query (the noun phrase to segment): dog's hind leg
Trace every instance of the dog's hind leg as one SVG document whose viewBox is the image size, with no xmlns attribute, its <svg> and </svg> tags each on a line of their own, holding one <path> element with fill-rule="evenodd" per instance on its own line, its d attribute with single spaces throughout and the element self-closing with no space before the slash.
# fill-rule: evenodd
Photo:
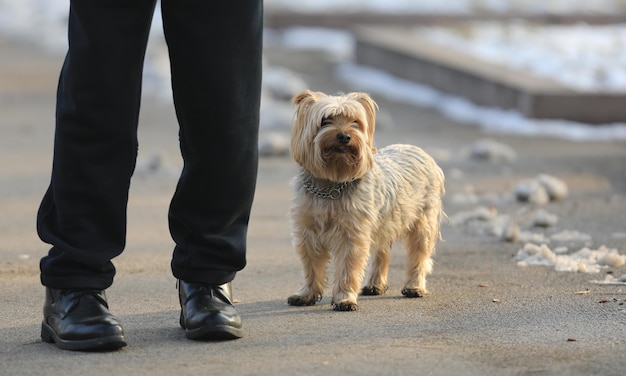
<svg viewBox="0 0 626 376">
<path fill-rule="evenodd" d="M 392 244 L 388 244 L 377 248 L 372 248 L 372 255 L 373 257 L 365 281 L 366 281 L 361 291 L 361 295 L 383 295 L 386 291 L 388 287 L 387 285 L 388 271 Z"/>
<path fill-rule="evenodd" d="M 407 297 L 415 298 L 424 296 L 428 294 L 426 287 L 426 276 L 431 273 L 433 264 L 431 257 L 435 249 L 436 243 L 440 236 L 439 228 L 440 226 L 440 219 L 439 210 L 431 210 L 420 217 L 415 226 L 410 232 L 405 235 L 405 241 L 407 254 L 406 273 L 407 280 L 401 294 Z"/>
<path fill-rule="evenodd" d="M 297 248 L 303 267 L 305 281 L 300 289 L 293 295 L 288 298 L 288 304 L 294 306 L 302 306 L 313 305 L 320 300 L 325 286 L 326 270 L 329 259 L 329 254 L 327 250 L 313 249 L 307 242 L 303 242 Z"/>
</svg>

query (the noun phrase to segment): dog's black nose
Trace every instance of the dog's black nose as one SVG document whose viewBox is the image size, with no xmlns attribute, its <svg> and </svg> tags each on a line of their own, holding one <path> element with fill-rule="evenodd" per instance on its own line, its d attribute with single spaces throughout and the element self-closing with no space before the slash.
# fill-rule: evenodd
<svg viewBox="0 0 626 376">
<path fill-rule="evenodd" d="M 343 133 L 339 133 L 341 134 L 337 134 L 337 138 L 340 144 L 344 145 L 348 144 L 351 139 L 351 137 L 347 134 Z"/>
</svg>

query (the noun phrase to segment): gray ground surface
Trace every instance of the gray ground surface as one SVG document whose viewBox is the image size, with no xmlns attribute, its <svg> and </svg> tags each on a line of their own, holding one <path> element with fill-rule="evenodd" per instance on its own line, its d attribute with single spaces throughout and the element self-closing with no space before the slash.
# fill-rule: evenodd
<svg viewBox="0 0 626 376">
<path fill-rule="evenodd" d="M 358 313 L 332 312 L 328 293 L 317 306 L 297 308 L 288 306 L 285 299 L 299 286 L 301 274 L 299 261 L 291 246 L 287 216 L 290 193 L 288 183 L 297 166 L 287 157 L 261 160 L 257 194 L 250 226 L 248 267 L 235 278 L 234 291 L 246 330 L 244 339 L 228 342 L 195 342 L 186 340 L 178 324 L 179 311 L 174 280 L 169 271 L 172 242 L 168 235 L 166 213 L 180 164 L 175 117 L 171 106 L 145 99 L 140 124 L 140 163 L 156 152 L 163 157 L 163 169 L 134 177 L 129 206 L 128 244 L 125 253 L 115 261 L 118 271 L 115 284 L 108 291 L 110 306 L 123 323 L 129 345 L 118 353 L 70 353 L 39 341 L 43 289 L 38 281 L 38 260 L 48 249 L 37 239 L 34 227 L 36 210 L 49 178 L 53 133 L 54 93 L 62 57 L 45 55 L 29 47 L 0 41 L 0 211 L 0 375 L 134 374 L 225 374 L 248 375 L 290 374 L 315 375 L 339 374 L 522 375 L 623 375 L 626 368 L 626 287 L 593 285 L 591 279 L 603 279 L 607 271 L 619 276 L 626 273 L 626 268 L 608 269 L 596 275 L 558 272 L 542 267 L 519 268 L 512 257 L 522 245 L 502 242 L 495 237 L 478 235 L 464 227 L 443 226 L 444 239 L 437 251 L 434 272 L 428 280 L 431 296 L 415 300 L 400 297 L 404 271 L 402 247 L 394 248 L 387 296 L 361 298 Z M 436 113 L 376 98 L 381 108 L 392 117 L 393 127 L 382 124 L 376 136 L 378 146 L 396 142 L 413 143 L 434 154 L 448 175 L 445 207 L 449 215 L 476 206 L 457 204 L 450 199 L 471 184 L 478 193 L 508 193 L 520 179 L 546 173 L 562 178 L 570 187 L 570 196 L 562 202 L 548 204 L 546 209 L 559 216 L 558 230 L 577 230 L 592 235 L 594 248 L 603 244 L 626 253 L 624 239 L 614 235 L 626 231 L 626 142 L 576 143 L 552 139 L 485 135 L 478 128 L 449 121 Z M 313 89 L 331 92 L 352 90 L 333 78 L 331 62 L 322 54 L 269 49 L 266 56 L 271 64 L 286 66 L 302 73 Z M 513 147 L 519 156 L 513 162 L 503 163 L 468 160 L 463 153 L 473 142 L 488 136 Z M 501 213 L 515 213 L 524 205 L 504 202 L 496 207 Z M 590 294 L 573 294 L 589 288 Z"/>
</svg>

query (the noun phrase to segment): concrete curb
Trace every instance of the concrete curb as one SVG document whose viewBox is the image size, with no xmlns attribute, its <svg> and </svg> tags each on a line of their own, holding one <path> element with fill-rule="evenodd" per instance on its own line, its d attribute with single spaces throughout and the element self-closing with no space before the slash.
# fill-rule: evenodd
<svg viewBox="0 0 626 376">
<path fill-rule="evenodd" d="M 626 22 L 626 14 L 614 14 L 610 15 L 594 14 L 524 14 L 520 13 L 500 14 L 481 13 L 465 14 L 411 14 L 391 13 L 387 14 L 362 12 L 352 13 L 341 12 L 333 13 L 302 13 L 271 9 L 266 9 L 264 22 L 266 27 L 276 29 L 299 26 L 335 28 L 343 29 L 352 28 L 358 25 L 384 25 L 407 26 L 453 23 L 473 21 L 506 21 L 523 19 L 530 22 L 560 24 L 573 24 L 577 23 L 596 24 L 609 24 Z"/>
<path fill-rule="evenodd" d="M 356 63 L 382 69 L 394 75 L 428 85 L 448 93 L 465 97 L 477 104 L 507 109 L 515 109 L 528 117 L 542 119 L 561 119 L 592 124 L 603 124 L 626 121 L 626 93 L 603 93 L 581 92 L 558 83 L 523 71 L 497 65 L 471 57 L 460 51 L 449 50 L 419 39 L 406 30 L 377 27 L 361 27 L 356 30 Z"/>
</svg>

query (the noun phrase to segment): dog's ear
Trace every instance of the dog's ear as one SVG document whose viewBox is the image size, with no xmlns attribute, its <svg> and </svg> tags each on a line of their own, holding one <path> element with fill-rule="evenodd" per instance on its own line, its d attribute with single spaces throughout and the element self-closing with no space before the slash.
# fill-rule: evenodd
<svg viewBox="0 0 626 376">
<path fill-rule="evenodd" d="M 305 106 L 316 101 L 320 96 L 322 93 L 318 92 L 314 92 L 310 90 L 304 90 L 293 97 L 292 103 L 295 105 L 300 106 Z"/>
<path fill-rule="evenodd" d="M 373 145 L 374 134 L 376 117 L 376 111 L 378 110 L 378 106 L 376 102 L 366 93 L 358 92 L 350 93 L 349 96 L 355 99 L 362 105 L 365 110 L 367 118 L 368 126 L 367 132 L 370 140 L 372 143 L 372 152 L 375 153 L 376 149 Z"/>
<path fill-rule="evenodd" d="M 293 97 L 292 103 L 296 106 L 296 108 L 293 125 L 291 129 L 291 150 L 292 156 L 296 162 L 303 166 L 306 166 L 310 164 L 309 160 L 311 157 L 308 147 L 314 136 L 311 134 L 312 130 L 307 121 L 307 114 L 309 107 L 317 101 L 322 93 L 316 92 L 309 90 L 304 90 Z"/>
</svg>

